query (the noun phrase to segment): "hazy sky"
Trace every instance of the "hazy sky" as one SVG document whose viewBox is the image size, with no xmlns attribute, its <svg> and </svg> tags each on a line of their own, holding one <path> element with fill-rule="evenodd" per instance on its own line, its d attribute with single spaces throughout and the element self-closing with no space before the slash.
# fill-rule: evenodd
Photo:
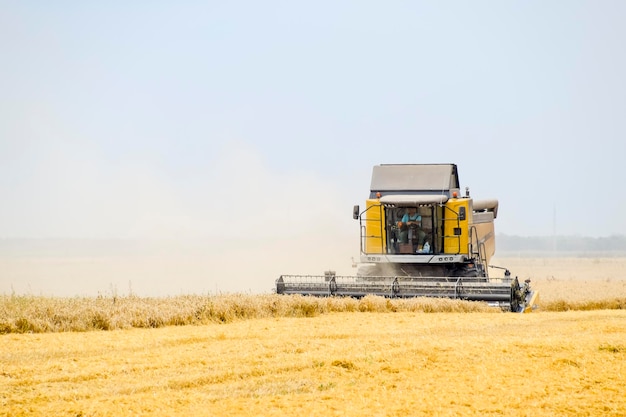
<svg viewBox="0 0 626 417">
<path fill-rule="evenodd" d="M 0 193 L 0 237 L 241 237 L 253 225 L 257 239 L 301 236 L 312 232 L 352 236 L 359 225 L 351 219 L 352 204 L 362 204 L 369 191 L 371 167 L 380 163 L 457 163 L 462 187 L 469 186 L 474 198 L 498 198 L 501 204 L 495 231 L 514 235 L 575 235 L 603 236 L 626 233 L 622 162 L 626 154 L 626 1 L 498 1 L 469 1 L 165 2 L 0 1 Z"/>
</svg>

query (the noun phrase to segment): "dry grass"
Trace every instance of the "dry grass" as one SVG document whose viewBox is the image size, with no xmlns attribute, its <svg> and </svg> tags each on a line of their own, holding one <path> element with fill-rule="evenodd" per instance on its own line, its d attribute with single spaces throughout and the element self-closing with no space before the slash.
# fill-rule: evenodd
<svg viewBox="0 0 626 417">
<path fill-rule="evenodd" d="M 480 303 L 472 303 L 455 300 L 433 299 L 391 300 L 379 297 L 366 297 L 360 300 L 345 298 L 318 298 L 294 296 L 229 294 L 217 296 L 183 296 L 160 298 L 143 298 L 137 297 L 59 298 L 32 296 L 0 296 L 0 333 L 26 333 L 153 328 L 176 325 L 198 325 L 212 323 L 228 323 L 236 320 L 277 317 L 313 317 L 321 314 L 342 312 L 499 312 Z M 626 258 L 593 259 L 589 258 L 546 258 L 542 259 L 510 258 L 493 262 L 508 266 L 513 274 L 522 279 L 531 278 L 533 287 L 540 292 L 539 307 L 541 311 L 593 310 L 606 309 L 626 309 Z"/>
<path fill-rule="evenodd" d="M 358 300 L 349 298 L 321 298 L 298 296 L 232 294 L 219 296 L 183 296 L 164 298 L 117 297 L 113 298 L 58 298 L 27 296 L 0 296 L 0 333 L 31 333 L 122 329 L 133 328 L 154 328 L 177 325 L 194 325 L 212 323 L 228 323 L 236 320 L 275 317 L 310 317 L 333 312 L 458 312 L 495 311 L 484 304 L 444 299 L 417 299 L 393 300 L 372 296 Z"/>
<path fill-rule="evenodd" d="M 165 415 L 254 416 L 544 416 L 626 416 L 626 310 L 527 314 L 453 313 L 335 313 L 306 318 L 265 318 L 236 321 L 224 324 L 111 331 L 4 335 L 0 339 L 0 416 L 161 416 Z"/>
</svg>

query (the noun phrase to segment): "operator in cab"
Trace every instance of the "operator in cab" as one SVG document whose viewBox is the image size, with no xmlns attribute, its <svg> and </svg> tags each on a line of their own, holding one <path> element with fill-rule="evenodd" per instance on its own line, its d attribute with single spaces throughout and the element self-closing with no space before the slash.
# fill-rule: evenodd
<svg viewBox="0 0 626 417">
<path fill-rule="evenodd" d="M 406 212 L 398 223 L 399 235 L 399 239 L 400 243 L 409 243 L 409 235 L 411 232 L 412 242 L 414 243 L 416 239 L 419 246 L 423 245 L 426 236 L 425 232 L 421 228 L 421 216 L 417 212 L 416 207 L 409 207 Z"/>
</svg>

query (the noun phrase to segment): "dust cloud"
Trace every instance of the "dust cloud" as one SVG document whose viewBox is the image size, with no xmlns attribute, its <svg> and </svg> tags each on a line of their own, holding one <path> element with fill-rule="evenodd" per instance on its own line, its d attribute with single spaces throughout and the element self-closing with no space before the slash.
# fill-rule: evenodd
<svg viewBox="0 0 626 417">
<path fill-rule="evenodd" d="M 14 223 L 2 225 L 4 230 L 13 232 L 0 238 L 0 294 L 24 294 L 58 296 L 134 295 L 145 296 L 236 292 L 257 293 L 272 292 L 275 280 L 282 274 L 321 274 L 330 268 L 341 274 L 353 274 L 352 261 L 359 253 L 359 224 L 351 217 L 352 205 L 361 203 L 366 195 L 369 178 L 364 178 L 359 200 L 353 202 L 330 181 L 306 172 L 283 172 L 267 168 L 252 148 L 240 143 L 232 143 L 211 159 L 212 163 L 175 180 L 144 164 L 132 167 L 124 163 L 114 169 L 96 158 L 73 165 L 72 161 L 80 158 L 64 156 L 58 161 L 46 160 L 47 169 L 26 185 L 35 192 L 18 196 L 12 200 L 24 208 L 14 207 L 13 220 L 28 226 L 23 229 L 16 228 Z M 65 164 L 62 170 L 54 170 L 56 164 Z"/>
<path fill-rule="evenodd" d="M 355 240 L 333 233 L 332 228 L 322 233 L 266 240 L 258 236 L 244 237 L 214 241 L 199 239 L 165 240 L 4 240 L 2 244 L 0 294 L 20 294 L 58 296 L 120 296 L 132 294 L 143 296 L 163 296 L 187 294 L 248 293 L 270 293 L 274 287 L 274 281 L 280 274 L 322 274 L 324 270 L 333 269 L 342 274 L 351 274 L 351 252 L 357 252 Z"/>
</svg>

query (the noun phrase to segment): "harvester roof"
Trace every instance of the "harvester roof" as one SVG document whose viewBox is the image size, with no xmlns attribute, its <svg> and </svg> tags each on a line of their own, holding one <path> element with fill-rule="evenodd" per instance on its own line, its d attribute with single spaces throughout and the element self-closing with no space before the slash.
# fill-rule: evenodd
<svg viewBox="0 0 626 417">
<path fill-rule="evenodd" d="M 373 198 L 375 193 L 380 192 L 385 195 L 390 194 L 435 194 L 432 192 L 449 197 L 452 197 L 452 191 L 459 191 L 459 180 L 456 164 L 382 164 L 373 167 L 372 177 L 370 190 Z"/>
</svg>

